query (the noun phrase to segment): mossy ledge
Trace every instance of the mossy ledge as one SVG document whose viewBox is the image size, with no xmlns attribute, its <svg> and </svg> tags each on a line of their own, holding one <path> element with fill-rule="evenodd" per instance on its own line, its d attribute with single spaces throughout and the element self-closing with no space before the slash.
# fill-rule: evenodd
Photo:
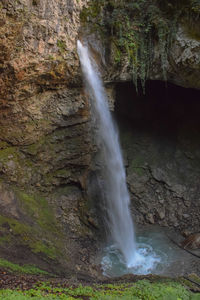
<svg viewBox="0 0 200 300">
<path fill-rule="evenodd" d="M 22 265 L 16 264 L 4 259 L 0 258 L 0 267 L 2 270 L 16 274 L 22 274 L 39 275 L 50 275 L 49 273 L 33 265 Z"/>
<path fill-rule="evenodd" d="M 168 55 L 175 36 L 178 29 L 179 24 L 190 24 L 190 28 L 193 28 L 192 35 L 196 35 L 196 23 L 200 23 L 200 4 L 199 0 L 172 0 L 168 1 L 164 0 L 138 0 L 134 1 L 130 0 L 95 0 L 90 2 L 90 5 L 82 10 L 81 19 L 84 26 L 92 33 L 97 32 L 100 36 L 108 49 L 106 54 L 110 54 L 110 62 L 113 69 L 113 65 L 117 68 L 124 64 L 125 57 L 128 57 L 129 70 L 132 74 L 132 78 L 137 90 L 139 81 L 144 93 L 145 91 L 145 82 L 149 75 L 149 71 L 152 67 L 154 53 L 154 49 L 159 52 L 159 58 L 163 80 L 167 80 L 167 73 Z"/>
</svg>

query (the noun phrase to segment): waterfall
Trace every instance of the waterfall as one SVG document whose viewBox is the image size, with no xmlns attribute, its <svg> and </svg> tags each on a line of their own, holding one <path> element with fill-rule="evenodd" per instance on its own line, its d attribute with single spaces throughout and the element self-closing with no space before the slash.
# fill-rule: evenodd
<svg viewBox="0 0 200 300">
<path fill-rule="evenodd" d="M 136 246 L 134 234 L 134 228 L 129 206 L 130 204 L 130 199 L 126 183 L 126 178 L 122 155 L 119 140 L 118 131 L 113 121 L 109 110 L 107 97 L 95 62 L 92 58 L 87 47 L 82 45 L 78 40 L 77 47 L 88 95 L 90 100 L 93 114 L 95 114 L 96 125 L 98 128 L 96 135 L 96 141 L 99 146 L 102 158 L 101 165 L 104 181 L 104 187 L 106 202 L 107 219 L 108 228 L 112 241 L 122 254 L 128 267 L 130 267 L 134 264 L 136 252 Z"/>
</svg>

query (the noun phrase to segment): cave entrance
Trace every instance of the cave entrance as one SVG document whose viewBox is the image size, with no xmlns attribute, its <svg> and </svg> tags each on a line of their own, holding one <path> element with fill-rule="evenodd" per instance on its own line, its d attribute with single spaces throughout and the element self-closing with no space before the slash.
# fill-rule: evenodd
<svg viewBox="0 0 200 300">
<path fill-rule="evenodd" d="M 172 84 L 159 81 L 146 81 L 146 95 L 136 93 L 135 88 L 132 82 L 116 83 L 115 113 L 120 129 L 121 142 L 127 167 L 127 180 L 131 196 L 136 223 L 144 224 L 148 223 L 153 224 L 158 224 L 192 232 L 199 231 L 200 217 L 200 187 L 199 183 L 200 171 L 200 91 L 181 87 Z"/>
<path fill-rule="evenodd" d="M 145 95 L 141 94 L 137 94 L 134 84 L 131 82 L 118 83 L 116 86 L 116 94 L 115 111 L 118 117 L 131 120 L 132 125 L 140 126 L 145 128 L 147 125 L 157 130 L 157 124 L 159 124 L 160 130 L 166 129 L 166 131 L 170 131 L 178 126 L 187 126 L 195 125 L 197 131 L 200 127 L 200 91 L 198 90 L 180 87 L 173 84 L 160 81 L 146 81 L 146 90 Z"/>
<path fill-rule="evenodd" d="M 154 274 L 161 274 L 169 276 L 177 276 L 194 272 L 199 275 L 199 259 L 185 252 L 175 245 L 172 240 L 179 244 L 184 238 L 180 233 L 184 231 L 190 233 L 199 231 L 200 217 L 200 187 L 199 183 L 200 173 L 200 91 L 184 88 L 168 83 L 157 81 L 147 81 L 146 86 L 146 95 L 137 94 L 132 82 L 117 83 L 115 87 L 115 115 L 120 131 L 120 136 L 127 173 L 127 182 L 131 199 L 131 207 L 136 225 L 136 239 L 139 250 L 144 251 L 143 255 L 151 253 L 153 264 L 150 268 Z M 107 247 L 101 261 L 102 268 L 105 275 L 114 276 L 119 276 L 127 273 L 120 263 L 120 258 L 113 249 Z M 200 255 L 200 251 L 196 250 L 196 254 Z M 140 268 L 141 274 L 145 274 Z M 150 262 L 146 259 L 145 264 Z"/>
</svg>

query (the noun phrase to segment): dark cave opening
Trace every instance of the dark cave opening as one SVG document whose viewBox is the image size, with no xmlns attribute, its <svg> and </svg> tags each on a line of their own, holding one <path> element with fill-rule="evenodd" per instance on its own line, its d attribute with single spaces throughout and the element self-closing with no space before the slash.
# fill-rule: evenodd
<svg viewBox="0 0 200 300">
<path fill-rule="evenodd" d="M 123 118 L 130 121 L 135 126 L 144 125 L 145 128 L 149 127 L 153 129 L 159 123 L 160 130 L 172 131 L 182 124 L 185 126 L 190 124 L 191 127 L 192 123 L 196 129 L 200 129 L 200 91 L 198 90 L 180 87 L 173 84 L 160 81 L 146 81 L 146 90 L 145 95 L 141 94 L 137 94 L 133 83 L 131 82 L 118 83 L 116 86 L 116 98 L 115 111 L 118 118 Z"/>
<path fill-rule="evenodd" d="M 120 135 L 122 147 L 127 167 L 127 180 L 132 202 L 132 208 L 136 223 L 147 224 L 147 223 L 173 227 L 179 230 L 188 230 L 191 232 L 199 231 L 200 215 L 200 186 L 199 184 L 200 172 L 200 91 L 198 90 L 185 88 L 169 83 L 158 81 L 146 81 L 146 95 L 136 93 L 135 88 L 132 82 L 117 83 L 115 90 L 116 95 L 115 102 L 115 116 L 120 129 Z"/>
</svg>

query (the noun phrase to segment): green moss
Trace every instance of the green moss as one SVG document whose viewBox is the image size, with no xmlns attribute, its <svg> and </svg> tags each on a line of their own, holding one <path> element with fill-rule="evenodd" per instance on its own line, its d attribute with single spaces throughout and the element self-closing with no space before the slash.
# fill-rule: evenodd
<svg viewBox="0 0 200 300">
<path fill-rule="evenodd" d="M 1 149 L 0 152 L 0 160 L 2 163 L 12 160 L 10 159 L 14 160 L 18 160 L 18 152 L 16 147 L 9 147 L 7 148 Z"/>
<path fill-rule="evenodd" d="M 44 254 L 48 257 L 52 259 L 56 259 L 58 256 L 57 249 L 49 242 L 39 241 L 39 240 L 37 241 L 30 241 L 29 245 L 33 252 L 36 253 L 40 254 L 40 253 Z"/>
<path fill-rule="evenodd" d="M 9 147 L 8 143 L 4 141 L 0 141 L 0 149 L 4 149 Z"/>
<path fill-rule="evenodd" d="M 41 230 L 41 239 L 34 238 L 33 240 L 31 237 L 28 243 L 33 252 L 37 253 L 41 252 L 53 259 L 61 255 L 62 249 L 62 241 L 63 235 L 57 225 L 52 208 L 49 205 L 45 198 L 38 195 L 29 195 L 21 191 L 15 191 L 19 199 L 20 205 L 23 212 L 28 216 L 29 216 L 31 221 L 34 222 L 33 231 L 33 236 L 36 237 Z M 57 241 L 56 247 L 54 244 L 55 238 Z M 28 232 L 27 228 L 25 232 Z"/>
<path fill-rule="evenodd" d="M 50 60 L 55 60 L 55 57 L 53 55 L 49 55 L 48 58 Z"/>
<path fill-rule="evenodd" d="M 140 80 L 143 91 L 145 91 L 145 82 L 152 64 L 153 52 L 154 46 L 157 44 L 159 48 L 160 60 L 164 79 L 167 79 L 166 69 L 169 51 L 178 27 L 177 24 L 183 17 L 186 18 L 186 23 L 194 18 L 199 18 L 198 14 L 200 5 L 199 0 L 168 0 L 149 0 L 123 0 L 119 1 L 107 0 L 95 0 L 90 2 L 90 5 L 82 11 L 81 18 L 82 22 L 93 31 L 94 29 L 103 34 L 106 41 L 110 38 L 110 42 L 112 46 L 112 53 L 114 57 L 114 62 L 117 66 L 122 62 L 124 55 L 128 56 L 129 62 L 129 67 L 133 75 L 133 80 L 137 90 L 138 80 Z"/>
<path fill-rule="evenodd" d="M 39 275 L 39 274 L 43 275 L 47 275 L 50 274 L 45 271 L 40 269 L 35 266 L 31 265 L 24 265 L 22 266 L 0 258 L 0 268 L 4 268 L 3 269 L 14 273 L 27 274 Z"/>
<path fill-rule="evenodd" d="M 53 173 L 54 178 L 55 177 L 58 177 L 65 178 L 69 177 L 71 175 L 71 171 L 66 169 L 60 169 L 56 171 Z"/>
<path fill-rule="evenodd" d="M 61 230 L 58 226 L 55 219 L 53 210 L 49 205 L 46 199 L 38 195 L 29 195 L 15 188 L 15 192 L 17 196 L 20 210 L 23 214 L 20 221 L 13 218 L 9 218 L 4 216 L 0 216 L 0 230 L 2 236 L 0 240 L 0 244 L 3 246 L 8 243 L 14 247 L 16 246 L 16 243 L 27 247 L 34 253 L 39 253 L 51 259 L 57 259 L 63 255 L 64 244 L 63 243 L 64 236 Z"/>
<path fill-rule="evenodd" d="M 104 1 L 100 0 L 101 1 L 95 1 L 91 2 L 91 4 L 87 7 L 83 8 L 83 10 L 81 12 L 80 17 L 82 22 L 88 22 L 90 18 L 91 19 L 94 18 L 99 17 L 100 13 L 101 10 L 104 5 Z"/>
<path fill-rule="evenodd" d="M 22 223 L 17 220 L 3 216 L 0 215 L 0 222 L 1 230 L 4 234 L 5 233 L 9 234 L 10 231 L 10 235 L 13 234 L 17 236 L 18 235 L 22 235 L 20 236 L 26 240 L 26 236 L 30 234 L 31 234 L 31 227 Z"/>
<path fill-rule="evenodd" d="M 16 193 L 19 199 L 20 203 L 21 209 L 25 211 L 26 214 L 38 223 L 41 227 L 42 228 L 46 230 L 50 230 L 51 232 L 55 232 L 56 228 L 56 224 L 54 218 L 53 212 L 50 208 L 48 203 L 46 199 L 38 195 L 31 195 L 27 194 L 24 192 L 16 190 Z"/>
<path fill-rule="evenodd" d="M 143 176 L 145 174 L 144 165 L 144 158 L 142 157 L 134 157 L 136 158 L 132 159 L 129 165 L 129 171 L 132 173 L 133 172 L 140 176 Z"/>
<path fill-rule="evenodd" d="M 0 215 L 0 222 L 1 232 L 7 236 L 0 241 L 2 246 L 8 243 L 14 247 L 18 244 L 29 247 L 33 253 L 39 253 L 43 254 L 52 259 L 56 259 L 60 253 L 59 249 L 57 249 L 54 246 L 52 233 L 45 231 L 41 228 L 33 225 L 29 225 L 18 221 L 14 219 L 5 217 Z M 52 243 L 47 240 L 52 239 Z M 4 226 L 6 223 L 6 227 Z M 55 233 L 55 228 L 54 231 Z"/>
<path fill-rule="evenodd" d="M 58 40 L 57 42 L 57 46 L 59 49 L 61 53 L 65 52 L 66 48 L 66 44 L 65 41 L 61 40 Z"/>
<path fill-rule="evenodd" d="M 162 283 L 157 282 L 151 283 L 146 280 L 141 280 L 136 283 L 124 284 L 115 284 L 92 286 L 83 286 L 64 288 L 60 287 L 52 287 L 48 284 L 44 283 L 38 287 L 30 290 L 21 292 L 22 291 L 0 290 L 0 298 L 5 300 L 10 299 L 22 300 L 33 299 L 52 299 L 59 300 L 57 299 L 70 300 L 74 299 L 109 300 L 154 300 L 169 300 L 167 299 L 176 300 L 182 300 L 199 299 L 200 294 L 194 294 L 189 291 L 179 284 L 175 282 L 170 281 Z"/>
<path fill-rule="evenodd" d="M 45 231 L 41 228 L 33 225 L 28 225 L 13 219 L 0 216 L 0 223 L 1 229 L 7 237 L 2 238 L 0 242 L 1 246 L 10 244 L 8 245 L 14 247 L 18 244 L 22 246 L 22 245 L 27 247 L 34 253 L 40 253 L 47 257 L 51 259 L 55 259 L 61 255 L 60 244 L 58 240 L 58 245 L 54 246 L 55 237 L 53 236 L 51 232 Z M 10 229 L 6 231 L 2 225 L 7 224 Z M 58 239 L 58 237 L 55 238 Z M 55 233 L 55 228 L 54 231 Z"/>
</svg>

